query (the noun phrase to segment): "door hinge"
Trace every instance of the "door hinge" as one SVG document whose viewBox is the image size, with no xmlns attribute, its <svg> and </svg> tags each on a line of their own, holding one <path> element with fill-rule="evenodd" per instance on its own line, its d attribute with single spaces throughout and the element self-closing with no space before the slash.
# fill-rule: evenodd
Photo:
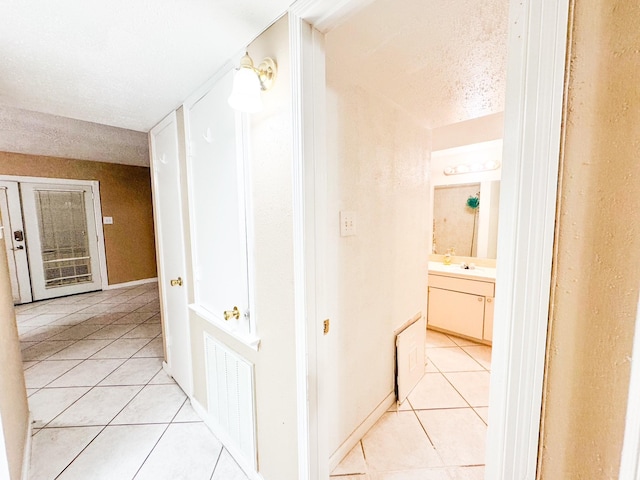
<svg viewBox="0 0 640 480">
<path fill-rule="evenodd" d="M 330 329 L 330 321 L 329 319 L 325 319 L 323 323 L 323 334 L 326 335 L 329 333 Z"/>
</svg>

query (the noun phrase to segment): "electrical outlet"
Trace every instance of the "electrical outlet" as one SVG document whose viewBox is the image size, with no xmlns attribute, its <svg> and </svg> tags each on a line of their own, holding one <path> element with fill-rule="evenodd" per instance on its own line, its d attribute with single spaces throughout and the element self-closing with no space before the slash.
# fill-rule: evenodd
<svg viewBox="0 0 640 480">
<path fill-rule="evenodd" d="M 108 225 L 109 225 L 113 224 L 113 217 L 106 216 L 104 217 L 103 218 L 103 224 Z"/>
<path fill-rule="evenodd" d="M 356 213 L 352 211 L 340 211 L 340 236 L 351 236 L 356 235 Z"/>
</svg>

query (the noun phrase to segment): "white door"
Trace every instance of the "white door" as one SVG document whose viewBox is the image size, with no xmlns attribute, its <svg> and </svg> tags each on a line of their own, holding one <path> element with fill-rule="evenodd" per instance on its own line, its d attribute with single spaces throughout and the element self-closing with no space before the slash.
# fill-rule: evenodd
<svg viewBox="0 0 640 480">
<path fill-rule="evenodd" d="M 27 250 L 30 270 L 33 299 L 38 300 L 98 290 L 102 289 L 96 222 L 94 210 L 92 186 L 88 185 L 68 185 L 37 183 L 20 183 Z"/>
<path fill-rule="evenodd" d="M 192 237 L 195 277 L 195 302 L 207 317 L 223 328 L 246 338 L 254 332 L 249 316 L 247 233 L 245 202 L 245 187 L 246 177 L 244 167 L 243 128 L 238 114 L 232 110 L 227 101 L 233 80 L 233 71 L 230 71 L 216 82 L 208 92 L 187 109 L 188 121 L 190 206 L 192 211 Z"/>
<path fill-rule="evenodd" d="M 2 226 L 9 268 L 13 300 L 15 304 L 32 302 L 32 298 L 26 247 L 25 240 L 18 183 L 9 181 L 0 181 L 0 222 Z"/>
<path fill-rule="evenodd" d="M 170 373 L 187 394 L 191 394 L 192 386 L 191 370 L 190 337 L 187 302 L 185 248 L 183 219 L 181 210 L 183 205 L 181 193 L 177 122 L 175 112 L 150 131 L 153 175 L 153 194 L 159 265 L 160 291 L 163 304 L 163 318 L 167 352 L 167 362 Z"/>
</svg>

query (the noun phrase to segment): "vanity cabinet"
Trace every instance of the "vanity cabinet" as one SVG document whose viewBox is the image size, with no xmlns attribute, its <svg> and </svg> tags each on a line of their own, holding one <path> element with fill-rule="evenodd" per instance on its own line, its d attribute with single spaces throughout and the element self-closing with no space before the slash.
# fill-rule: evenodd
<svg viewBox="0 0 640 480">
<path fill-rule="evenodd" d="M 495 281 L 491 279 L 464 278 L 463 274 L 457 275 L 446 275 L 430 272 L 428 279 L 428 326 L 437 330 L 441 330 L 485 342 L 491 342 L 492 339 Z"/>
</svg>

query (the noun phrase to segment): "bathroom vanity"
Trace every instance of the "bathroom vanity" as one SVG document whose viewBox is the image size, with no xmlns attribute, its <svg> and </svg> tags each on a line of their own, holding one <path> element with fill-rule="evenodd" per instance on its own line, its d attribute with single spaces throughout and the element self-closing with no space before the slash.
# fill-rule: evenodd
<svg viewBox="0 0 640 480">
<path fill-rule="evenodd" d="M 439 262 L 429 261 L 428 287 L 427 322 L 429 328 L 469 338 L 482 343 L 491 343 L 493 330 L 495 279 L 495 268 L 489 267 L 477 267 L 473 269 L 462 269 L 459 264 L 445 265 Z"/>
</svg>

